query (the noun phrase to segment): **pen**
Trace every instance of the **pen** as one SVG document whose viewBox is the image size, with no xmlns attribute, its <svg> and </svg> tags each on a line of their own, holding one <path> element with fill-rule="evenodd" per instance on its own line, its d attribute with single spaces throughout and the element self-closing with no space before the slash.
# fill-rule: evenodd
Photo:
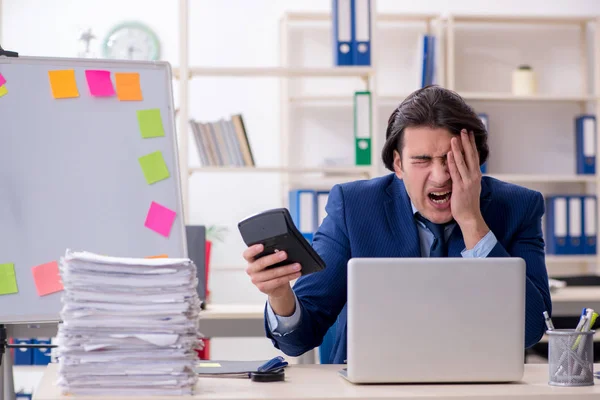
<svg viewBox="0 0 600 400">
<path fill-rule="evenodd" d="M 585 315 L 581 317 L 579 322 L 575 330 L 575 332 L 582 332 L 584 328 L 587 321 L 587 317 Z M 576 336 L 576 339 L 573 339 L 572 346 L 571 345 L 572 350 L 575 350 L 579 343 L 581 339 L 581 336 Z"/>
<path fill-rule="evenodd" d="M 577 348 L 576 352 L 579 357 L 583 356 L 583 353 L 588 341 L 588 337 L 582 337 L 583 335 L 578 337 L 573 349 Z M 588 307 L 586 310 L 585 322 L 582 328 L 581 332 L 589 332 L 591 325 L 591 320 L 593 316 L 594 310 Z M 588 368 L 588 362 L 583 363 L 579 362 L 575 366 L 575 374 L 581 368 L 580 376 L 582 376 L 589 370 L 591 373 L 591 369 Z"/>
<path fill-rule="evenodd" d="M 554 330 L 554 327 L 551 319 L 547 311 L 544 311 L 543 313 L 545 320 L 546 325 L 548 330 L 550 331 Z"/>
</svg>

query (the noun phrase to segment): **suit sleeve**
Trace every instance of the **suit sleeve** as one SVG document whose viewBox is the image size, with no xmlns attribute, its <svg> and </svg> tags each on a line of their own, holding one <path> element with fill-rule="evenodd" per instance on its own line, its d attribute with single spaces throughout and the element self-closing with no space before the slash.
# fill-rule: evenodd
<svg viewBox="0 0 600 400">
<path fill-rule="evenodd" d="M 271 339 L 275 347 L 279 349 L 289 356 L 298 356 L 320 345 L 327 331 L 333 324 L 346 303 L 347 287 L 347 263 L 350 258 L 350 248 L 345 220 L 344 199 L 342 187 L 336 184 L 330 191 L 326 208 L 327 215 L 315 235 L 313 241 L 313 247 L 323 260 L 326 266 L 324 270 L 301 277 L 297 280 L 293 288 L 300 307 L 300 320 L 293 330 L 282 335 L 273 334 L 269 328 L 268 317 L 265 308 L 265 328 L 267 337 Z"/>
<path fill-rule="evenodd" d="M 487 257 L 522 257 L 526 263 L 526 296 L 525 347 L 529 348 L 540 340 L 546 329 L 543 315 L 543 311 L 547 311 L 551 316 L 552 308 L 545 258 L 543 234 L 541 224 L 541 220 L 545 210 L 543 197 L 540 193 L 536 193 L 529 205 L 525 219 L 507 250 L 498 242 Z"/>
</svg>

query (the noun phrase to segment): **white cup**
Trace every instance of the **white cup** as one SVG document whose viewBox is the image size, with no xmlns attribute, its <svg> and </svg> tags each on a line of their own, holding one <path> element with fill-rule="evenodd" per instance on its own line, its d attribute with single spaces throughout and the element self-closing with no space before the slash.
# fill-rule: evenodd
<svg viewBox="0 0 600 400">
<path fill-rule="evenodd" d="M 536 82 L 535 75 L 533 71 L 530 67 L 526 65 L 522 65 L 513 72 L 512 77 L 512 91 L 513 95 L 518 96 L 528 96 L 536 94 Z"/>
</svg>

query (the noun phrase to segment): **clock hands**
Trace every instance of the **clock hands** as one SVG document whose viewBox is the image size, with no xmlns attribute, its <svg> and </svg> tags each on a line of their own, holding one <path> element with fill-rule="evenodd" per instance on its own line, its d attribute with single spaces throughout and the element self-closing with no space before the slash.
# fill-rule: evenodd
<svg viewBox="0 0 600 400">
<path fill-rule="evenodd" d="M 5 50 L 3 49 L 1 45 L 0 46 L 0 56 L 13 57 L 18 57 L 18 52 L 11 51 Z"/>
</svg>

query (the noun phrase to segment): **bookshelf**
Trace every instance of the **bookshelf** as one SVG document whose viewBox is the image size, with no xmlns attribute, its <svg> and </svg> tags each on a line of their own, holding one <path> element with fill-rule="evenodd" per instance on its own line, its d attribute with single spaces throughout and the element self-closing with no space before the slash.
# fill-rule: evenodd
<svg viewBox="0 0 600 400">
<path fill-rule="evenodd" d="M 573 121 L 576 114 L 592 113 L 600 116 L 600 66 L 597 47 L 600 42 L 600 21 L 597 16 L 569 17 L 489 15 L 450 15 L 445 19 L 446 75 L 447 87 L 456 91 L 480 113 L 488 110 L 492 113 L 511 110 L 519 116 L 519 109 L 525 109 L 533 115 L 543 117 L 537 133 L 529 133 L 538 140 L 524 139 L 530 146 L 509 156 L 505 142 L 500 144 L 501 160 L 489 168 L 491 175 L 503 180 L 525 186 L 532 186 L 546 195 L 555 193 L 584 194 L 593 194 L 599 197 L 599 175 L 581 175 L 570 173 L 574 168 L 575 151 L 573 147 L 574 135 Z M 507 65 L 495 69 L 504 71 L 504 77 L 497 79 L 492 74 L 482 73 L 487 79 L 486 84 L 476 88 L 470 84 L 468 76 L 477 72 L 465 62 L 469 48 L 479 50 L 469 55 L 492 59 L 491 50 L 484 47 L 491 42 L 495 43 L 494 51 L 504 55 L 513 62 L 513 69 L 517 63 L 531 63 L 538 79 L 538 93 L 527 96 L 513 96 L 507 83 Z M 599 255 L 547 255 L 546 259 L 549 275 L 554 276 L 574 274 L 598 273 Z M 571 85 L 554 84 L 550 81 L 562 72 L 545 65 L 554 62 L 561 67 L 565 65 L 553 57 L 553 51 L 561 52 L 552 48 L 554 38 L 561 34 L 571 41 L 569 60 L 564 68 L 573 72 L 567 80 L 575 83 Z M 552 173 L 525 173 L 521 171 L 506 173 L 494 173 L 494 166 L 500 169 L 515 169 L 509 163 L 526 164 L 519 160 L 526 157 L 534 158 Z M 490 135 L 506 135 L 502 142 L 518 139 L 522 133 L 511 132 L 510 123 L 499 123 L 500 129 L 494 130 L 494 117 L 490 116 Z M 519 50 L 510 51 L 508 44 L 499 43 L 490 37 L 495 33 L 518 41 Z M 569 120 L 555 130 L 546 123 L 549 114 L 559 119 L 564 116 Z M 556 40 L 557 48 L 565 46 L 566 41 Z M 563 155 L 568 151 L 572 156 L 572 163 Z M 493 68 L 493 62 L 478 68 Z M 493 152 L 494 138 L 490 137 L 490 147 Z M 496 58 L 494 63 L 502 65 L 502 60 Z M 483 39 L 474 38 L 479 31 Z M 504 80 L 503 85 L 496 82 Z"/>
<path fill-rule="evenodd" d="M 279 67 L 239 67 L 193 66 L 188 64 L 188 0 L 180 0 L 180 66 L 173 71 L 179 83 L 180 114 L 179 125 L 185 206 L 185 213 L 189 215 L 188 193 L 189 177 L 198 174 L 275 174 L 280 178 L 282 203 L 286 205 L 288 189 L 314 186 L 320 190 L 340 181 L 375 177 L 388 172 L 379 163 L 387 119 L 393 108 L 417 87 L 411 71 L 399 70 L 408 59 L 397 56 L 405 47 L 393 47 L 396 40 L 404 46 L 418 33 L 433 33 L 439 38 L 439 62 L 435 65 L 439 84 L 456 91 L 479 112 L 490 112 L 492 158 L 488 161 L 489 175 L 501 180 L 533 188 L 546 195 L 558 192 L 596 194 L 600 200 L 599 175 L 577 175 L 570 163 L 574 156 L 573 116 L 579 113 L 600 113 L 600 63 L 592 61 L 600 59 L 596 44 L 600 42 L 600 30 L 589 29 L 600 25 L 600 20 L 597 16 L 565 17 L 503 15 L 459 15 L 372 13 L 372 65 L 368 67 L 331 67 L 331 14 L 326 12 L 290 12 L 283 14 L 279 21 Z M 188 165 L 189 128 L 188 88 L 190 81 L 198 77 L 224 78 L 239 77 L 276 79 L 279 87 L 279 140 L 280 164 L 248 167 L 197 167 Z M 341 120 L 351 118 L 355 90 L 369 90 L 372 94 L 373 135 L 372 140 L 372 165 L 367 167 L 346 165 L 322 166 L 303 161 L 301 156 L 308 152 L 302 143 L 307 126 L 299 127 L 298 116 L 323 116 Z M 528 59 L 528 52 L 538 56 L 545 50 L 551 59 L 533 62 L 540 79 L 538 94 L 519 97 L 511 93 L 507 78 L 517 62 Z M 596 272 L 600 255 L 581 255 L 559 256 L 547 255 L 548 272 L 573 273 Z M 553 42 L 532 47 L 539 38 L 555 38 L 565 28 L 567 37 L 573 39 L 571 53 L 561 55 L 568 59 L 566 67 L 574 75 L 563 77 L 546 65 L 556 64 L 563 69 L 559 61 L 552 59 Z M 554 128 L 549 120 L 524 135 L 511 119 L 522 120 L 528 112 L 535 122 L 550 116 L 563 120 Z M 468 63 L 469 57 L 481 60 L 485 65 L 480 72 Z M 506 46 L 495 37 L 513 39 L 516 35 L 523 40 Z M 523 140 L 523 145 L 511 152 L 511 140 Z M 490 56 L 496 50 L 502 55 L 501 61 Z M 307 50 L 298 45 L 306 43 L 314 47 Z M 500 68 L 486 68 L 497 62 Z M 570 86 L 556 82 L 576 82 Z M 376 1 L 372 0 L 372 8 L 377 9 Z M 539 165 L 547 159 L 548 167 Z M 512 62 L 510 68 L 501 62 Z M 560 41 L 556 48 L 566 45 Z M 467 53 L 473 49 L 480 53 Z"/>
<path fill-rule="evenodd" d="M 497 179 L 518 184 L 541 183 L 594 183 L 596 180 L 596 176 L 578 175 L 577 174 L 571 175 L 545 174 L 486 174 Z"/>
<path fill-rule="evenodd" d="M 227 77 L 284 77 L 288 78 L 297 77 L 358 77 L 366 79 L 375 72 L 370 68 L 341 67 L 333 68 L 297 68 L 275 67 L 250 67 L 246 68 L 228 67 L 190 67 L 188 70 L 188 78 L 198 77 L 196 76 Z M 174 74 L 176 78 L 181 79 L 180 69 L 176 68 Z"/>
<path fill-rule="evenodd" d="M 189 165 L 190 129 L 188 123 L 190 118 L 189 99 L 189 89 L 190 81 L 197 77 L 226 78 L 238 77 L 247 78 L 277 78 L 282 89 L 281 95 L 284 96 L 283 88 L 287 85 L 288 80 L 308 78 L 350 78 L 357 79 L 364 90 L 368 90 L 371 79 L 375 71 L 373 67 L 294 67 L 282 62 L 280 66 L 268 67 L 239 67 L 193 66 L 189 64 L 189 0 L 179 0 L 179 34 L 180 49 L 179 66 L 173 69 L 173 74 L 179 85 L 179 99 L 180 107 L 178 125 L 178 131 L 180 146 L 180 159 L 182 175 L 182 193 L 184 201 L 184 213 L 187 221 L 190 215 L 189 196 L 189 179 L 193 174 L 216 173 L 275 173 L 281 176 L 281 200 L 286 203 L 290 175 L 308 175 L 313 177 L 335 177 L 342 179 L 368 178 L 373 176 L 372 168 L 356 166 L 305 166 L 289 164 L 289 130 L 282 117 L 280 150 L 282 157 L 281 165 L 271 166 L 204 166 L 194 167 Z M 297 20 L 311 19 L 315 16 L 310 13 L 294 15 Z M 284 105 L 281 111 L 282 116 L 287 113 Z"/>
<path fill-rule="evenodd" d="M 229 167 L 214 167 L 193 167 L 189 168 L 190 174 L 196 172 L 202 173 L 205 172 L 226 172 L 253 172 L 276 173 L 305 174 L 321 174 L 325 175 L 330 174 L 338 174 L 364 176 L 368 176 L 370 172 L 370 168 L 366 167 L 317 167 L 313 168 L 293 167 L 237 167 L 233 166 Z"/>
<path fill-rule="evenodd" d="M 585 95 L 580 96 L 576 95 L 558 95 L 546 94 L 526 96 L 517 96 L 510 93 L 497 93 L 475 92 L 462 92 L 461 96 L 466 100 L 495 101 L 533 102 L 585 102 L 598 100 L 594 97 Z"/>
</svg>

